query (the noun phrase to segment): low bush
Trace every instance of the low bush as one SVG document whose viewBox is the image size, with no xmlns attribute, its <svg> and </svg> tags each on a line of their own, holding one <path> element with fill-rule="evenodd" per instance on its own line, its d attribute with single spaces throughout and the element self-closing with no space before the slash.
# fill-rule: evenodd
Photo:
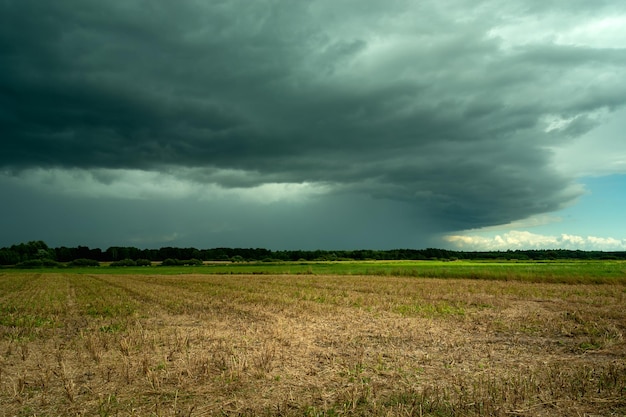
<svg viewBox="0 0 626 417">
<path fill-rule="evenodd" d="M 178 266 L 179 264 L 179 260 L 171 258 L 167 258 L 162 261 L 161 266 Z"/>
<path fill-rule="evenodd" d="M 161 264 L 161 266 L 199 266 L 203 264 L 201 260 L 193 258 L 194 259 L 185 260 L 181 260 L 177 259 L 167 258 Z"/>
<path fill-rule="evenodd" d="M 70 267 L 99 267 L 100 263 L 96 260 L 83 258 L 79 258 L 72 261 L 67 265 Z"/>
<path fill-rule="evenodd" d="M 29 260 L 21 262 L 15 265 L 16 268 L 26 269 L 35 268 L 39 268 L 43 266 L 43 263 L 41 259 L 31 259 L 33 260 Z"/>
<path fill-rule="evenodd" d="M 125 259 L 119 261 L 113 262 L 109 265 L 112 267 L 124 267 L 137 266 L 137 262 L 131 259 Z"/>
<path fill-rule="evenodd" d="M 33 259 L 21 262 L 15 265 L 16 268 L 25 269 L 39 268 L 46 267 L 62 267 L 62 264 L 51 259 Z"/>
</svg>

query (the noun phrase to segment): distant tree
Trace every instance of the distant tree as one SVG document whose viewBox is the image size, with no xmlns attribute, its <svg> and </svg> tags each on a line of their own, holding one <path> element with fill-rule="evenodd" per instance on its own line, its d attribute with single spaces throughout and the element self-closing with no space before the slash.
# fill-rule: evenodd
<svg viewBox="0 0 626 417">
<path fill-rule="evenodd" d="M 72 248 L 68 248 L 68 247 L 63 246 L 61 247 L 55 248 L 55 251 L 56 259 L 61 262 L 69 262 L 77 258 L 74 252 L 75 252 Z"/>
<path fill-rule="evenodd" d="M 52 249 L 38 249 L 36 255 L 35 253 L 35 258 L 38 259 L 55 259 L 56 255 L 55 251 Z"/>
<path fill-rule="evenodd" d="M 107 258 L 107 260 L 115 262 L 121 259 L 119 255 L 119 248 L 117 247 L 110 247 L 106 249 L 105 254 Z"/>
<path fill-rule="evenodd" d="M 20 254 L 17 252 L 11 249 L 7 248 L 3 248 L 1 249 L 0 250 L 0 265 L 14 265 L 20 262 Z"/>
</svg>

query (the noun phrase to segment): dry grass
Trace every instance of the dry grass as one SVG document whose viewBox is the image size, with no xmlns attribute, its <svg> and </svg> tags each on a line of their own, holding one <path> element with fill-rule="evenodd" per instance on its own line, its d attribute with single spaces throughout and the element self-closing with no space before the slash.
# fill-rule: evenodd
<svg viewBox="0 0 626 417">
<path fill-rule="evenodd" d="M 220 276 L 96 275 L 13 273 L 0 274 L 0 416 L 62 416 L 73 415 L 126 416 L 207 416 L 211 415 L 356 416 L 559 416 L 626 415 L 626 288 L 622 285 L 577 285 L 467 280 L 422 279 L 372 276 Z"/>
</svg>

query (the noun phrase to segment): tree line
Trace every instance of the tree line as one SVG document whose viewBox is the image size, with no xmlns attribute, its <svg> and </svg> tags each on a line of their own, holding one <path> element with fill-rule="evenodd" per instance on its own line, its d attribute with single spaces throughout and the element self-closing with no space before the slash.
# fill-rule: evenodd
<svg viewBox="0 0 626 417">
<path fill-rule="evenodd" d="M 562 259 L 605 260 L 609 259 L 626 260 L 626 251 L 609 252 L 557 249 L 535 250 L 484 251 L 465 252 L 433 248 L 419 249 L 369 250 L 288 250 L 274 251 L 262 248 L 217 248 L 207 249 L 168 247 L 156 249 L 143 249 L 125 246 L 112 246 L 105 250 L 85 246 L 67 247 L 63 246 L 52 248 L 42 241 L 32 241 L 0 248 L 0 265 L 16 265 L 26 263 L 45 266 L 52 266 L 56 263 L 73 264 L 79 266 L 95 265 L 100 262 L 115 262 L 121 265 L 144 265 L 148 262 L 164 262 L 168 264 L 196 264 L 200 261 L 260 262 L 267 261 L 325 261 L 348 260 L 514 260 L 553 260 Z"/>
</svg>

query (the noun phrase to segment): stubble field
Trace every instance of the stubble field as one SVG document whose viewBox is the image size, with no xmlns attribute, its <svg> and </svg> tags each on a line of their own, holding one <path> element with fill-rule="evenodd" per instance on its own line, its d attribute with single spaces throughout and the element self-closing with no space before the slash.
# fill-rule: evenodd
<svg viewBox="0 0 626 417">
<path fill-rule="evenodd" d="M 20 272 L 0 271 L 0 416 L 212 416 L 332 416 L 336 415 L 359 416 L 626 416 L 626 287 L 623 282 L 594 284 L 350 275 L 231 275 L 130 273 Z"/>
</svg>

